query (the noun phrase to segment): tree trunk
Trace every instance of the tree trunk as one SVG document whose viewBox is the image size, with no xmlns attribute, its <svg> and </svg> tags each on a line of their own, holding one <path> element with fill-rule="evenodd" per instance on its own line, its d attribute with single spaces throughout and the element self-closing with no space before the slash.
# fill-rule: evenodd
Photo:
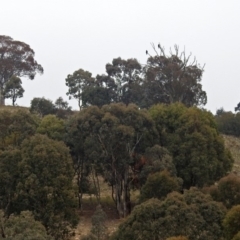
<svg viewBox="0 0 240 240">
<path fill-rule="evenodd" d="M 116 205 L 117 211 L 120 218 L 124 218 L 128 216 L 130 214 L 131 210 L 130 194 L 129 183 L 129 177 L 128 166 L 127 166 L 124 174 L 123 179 L 120 177 L 115 177 L 115 185 L 113 186 L 112 193 L 113 199 Z"/>
<path fill-rule="evenodd" d="M 4 91 L 3 86 L 0 85 L 0 106 L 4 105 L 3 106 L 5 105 L 5 99 L 3 91 L 3 89 Z"/>
<path fill-rule="evenodd" d="M 131 212 L 131 206 L 130 197 L 129 180 L 129 171 L 128 167 L 129 169 L 128 165 L 125 170 L 123 184 L 123 213 L 124 217 L 127 217 Z"/>
<path fill-rule="evenodd" d="M 120 181 L 118 181 L 115 186 L 116 202 L 116 206 L 118 214 L 120 218 L 124 217 L 123 207 L 122 196 L 122 182 Z"/>
<path fill-rule="evenodd" d="M 79 155 L 78 156 L 77 164 L 75 166 L 74 164 L 75 173 L 77 176 L 78 193 L 78 207 L 82 212 L 82 198 L 83 194 L 82 187 L 84 172 L 84 166 L 83 161 Z"/>
<path fill-rule="evenodd" d="M 95 171 L 94 167 L 92 166 L 91 170 L 92 174 L 92 177 L 94 185 L 95 195 L 98 205 L 100 204 L 100 188 L 98 176 L 96 172 Z"/>
</svg>

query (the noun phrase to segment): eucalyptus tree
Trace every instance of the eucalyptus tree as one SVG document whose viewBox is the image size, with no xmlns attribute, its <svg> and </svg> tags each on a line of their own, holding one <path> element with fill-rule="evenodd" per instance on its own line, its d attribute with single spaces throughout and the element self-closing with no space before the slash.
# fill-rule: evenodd
<svg viewBox="0 0 240 240">
<path fill-rule="evenodd" d="M 108 75 L 109 76 L 114 79 L 114 81 L 117 87 L 116 91 L 117 101 L 118 102 L 122 102 L 126 104 L 135 103 L 137 104 L 137 100 L 139 97 L 139 88 L 142 80 L 141 76 L 142 72 L 142 67 L 138 60 L 133 58 L 125 60 L 120 58 L 113 59 L 111 65 L 110 63 L 106 64 L 106 71 Z"/>
<path fill-rule="evenodd" d="M 157 133 L 155 129 L 154 124 L 147 111 L 139 109 L 136 105 L 130 104 L 127 106 L 118 102 L 117 104 L 104 105 L 101 109 L 95 106 L 89 107 L 80 112 L 73 123 L 68 125 L 67 132 L 69 132 L 69 145 L 75 159 L 83 169 L 83 165 L 89 164 L 95 168 L 95 172 L 101 173 L 112 188 L 112 196 L 116 206 L 119 216 L 124 217 L 130 212 L 130 184 L 132 176 L 132 168 L 139 159 L 132 157 L 138 154 L 143 154 L 146 148 L 154 145 L 157 138 Z"/>
<path fill-rule="evenodd" d="M 91 73 L 82 69 L 78 69 L 80 70 L 76 70 L 73 74 L 69 74 L 66 79 L 65 81 L 68 88 L 68 90 L 67 94 L 69 97 L 70 100 L 73 96 L 73 98 L 77 99 L 79 108 L 81 111 L 82 107 L 82 95 L 85 88 L 93 83 L 94 80 Z"/>
<path fill-rule="evenodd" d="M 43 97 L 41 98 L 33 98 L 31 101 L 30 112 L 39 115 L 40 117 L 44 117 L 46 115 L 51 114 L 55 114 L 56 112 L 56 108 L 52 101 Z"/>
<path fill-rule="evenodd" d="M 24 90 L 22 86 L 22 82 L 21 79 L 15 76 L 12 76 L 8 82 L 7 82 L 4 90 L 4 94 L 5 98 L 11 98 L 12 100 L 12 105 L 14 106 L 17 99 L 23 97 Z"/>
<path fill-rule="evenodd" d="M 5 101 L 4 90 L 7 84 L 13 76 L 20 77 L 27 77 L 32 80 L 35 78 L 36 73 L 43 73 L 43 69 L 41 65 L 37 63 L 37 62 L 34 58 L 35 53 L 29 45 L 23 42 L 15 40 L 8 36 L 0 35 L 0 105 L 4 105 Z"/>
<path fill-rule="evenodd" d="M 102 105 L 109 104 L 115 102 L 117 102 L 117 85 L 112 77 L 102 74 L 104 75 L 97 75 L 92 84 L 84 88 L 84 90 L 82 96 L 83 105 L 86 107 L 87 106 L 95 105 L 99 107 L 104 106 Z"/>
</svg>

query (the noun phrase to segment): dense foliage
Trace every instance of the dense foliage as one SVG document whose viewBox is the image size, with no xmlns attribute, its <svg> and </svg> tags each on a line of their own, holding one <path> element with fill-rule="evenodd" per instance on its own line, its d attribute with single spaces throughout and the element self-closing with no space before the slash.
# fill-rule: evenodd
<svg viewBox="0 0 240 240">
<path fill-rule="evenodd" d="M 213 115 L 209 112 L 193 107 L 188 108 L 181 104 L 176 103 L 168 106 L 166 105 L 159 105 L 153 106 L 150 110 L 150 114 L 154 120 L 160 137 L 161 144 L 169 150 L 173 157 L 173 161 L 177 170 L 177 176 L 183 178 L 183 187 L 188 188 L 191 186 L 196 186 L 200 187 L 206 184 L 210 184 L 219 179 L 230 171 L 232 167 L 233 161 L 229 151 L 225 149 L 223 139 L 219 134 L 217 128 Z"/>
<path fill-rule="evenodd" d="M 1 141 L 0 158 L 0 208 L 3 210 L 5 218 L 12 214 L 20 214 L 20 212 L 25 210 L 32 211 L 34 218 L 39 221 L 47 228 L 48 232 L 57 239 L 61 239 L 67 236 L 72 226 L 75 226 L 78 220 L 75 210 L 76 206 L 76 200 L 73 185 L 74 172 L 72 166 L 72 161 L 68 149 L 63 142 L 56 141 L 49 138 L 57 139 L 62 138 L 64 126 L 62 120 L 58 119 L 54 116 L 45 117 L 42 121 L 35 116 L 29 113 L 25 110 L 17 111 L 0 111 L 1 125 L 2 133 L 0 137 Z M 48 118 L 52 120 L 50 126 L 45 123 Z M 37 130 L 46 135 L 36 134 Z"/>
<path fill-rule="evenodd" d="M 31 212 L 27 211 L 23 211 L 18 215 L 10 215 L 10 217 L 6 219 L 4 218 L 2 213 L 0 213 L 1 230 L 0 239 L 3 240 L 54 240 L 51 236 L 47 234 L 47 232 L 45 228 L 40 222 L 35 220 Z"/>
<path fill-rule="evenodd" d="M 0 111 L 0 150 L 4 150 L 11 146 L 14 147 L 18 147 L 21 145 L 22 141 L 29 137 L 34 135 L 39 122 L 39 119 L 32 115 L 28 112 L 24 110 L 19 110 L 15 111 Z"/>
<path fill-rule="evenodd" d="M 215 240 L 223 239 L 223 229 L 221 224 L 226 212 L 225 208 L 220 204 L 212 200 L 210 196 L 202 193 L 193 187 L 192 189 L 184 191 L 184 194 L 174 192 L 168 195 L 164 201 L 160 201 L 156 199 L 151 199 L 135 207 L 132 213 L 119 227 L 118 231 L 112 237 L 113 240 L 143 239 L 150 240 L 155 239 L 160 240 L 164 240 L 169 237 L 178 236 L 186 236 L 190 240 L 195 240 L 196 238 L 200 240 L 204 240 L 208 239 Z"/>
<path fill-rule="evenodd" d="M 63 140 L 65 132 L 64 120 L 58 118 L 54 115 L 48 115 L 44 117 L 43 117 L 37 129 L 37 133 L 44 134 L 48 136 L 50 138 L 56 140 Z"/>
<path fill-rule="evenodd" d="M 28 210 L 33 211 L 36 218 L 42 221 L 44 225 L 49 227 L 54 235 L 62 234 L 62 231 L 66 231 L 69 224 L 74 226 L 77 222 L 76 214 L 74 210 L 76 206 L 72 182 L 73 176 L 73 171 L 70 157 L 68 149 L 63 142 L 54 141 L 43 135 L 36 135 L 27 140 L 26 138 L 21 147 L 21 155 L 22 159 L 19 165 L 19 179 L 17 185 L 17 193 L 16 204 L 21 203 L 21 205 L 17 206 L 17 210 Z"/>
<path fill-rule="evenodd" d="M 175 231 L 170 234 L 166 227 L 164 237 L 187 236 L 190 240 L 198 234 L 205 236 L 211 236 L 211 231 L 206 229 L 212 227 L 217 235 L 221 236 L 221 224 L 210 226 L 215 220 L 210 221 L 204 214 L 191 210 L 193 206 L 190 199 L 202 199 L 197 201 L 205 201 L 207 211 L 213 211 L 210 215 L 218 214 L 215 219 L 222 219 L 224 211 L 218 209 L 208 195 L 202 195 L 195 190 L 185 191 L 183 195 L 179 193 L 167 195 L 173 191 L 181 191 L 192 186 L 200 187 L 211 184 L 230 171 L 232 164 L 232 157 L 224 147 L 223 141 L 218 132 L 214 118 L 209 112 L 194 107 L 188 108 L 181 104 L 161 105 L 153 106 L 149 111 L 140 109 L 136 105 L 117 103 L 101 107 L 91 106 L 74 115 L 70 115 L 67 120 L 60 119 L 55 115 L 47 115 L 41 118 L 24 110 L 11 112 L 5 111 L 0 111 L 1 125 L 0 143 L 1 148 L 0 157 L 0 207 L 6 216 L 27 210 L 32 211 L 35 220 L 39 221 L 47 228 L 47 232 L 57 239 L 68 238 L 72 227 L 76 225 L 78 221 L 76 214 L 76 198 L 79 197 L 79 206 L 82 207 L 81 198 L 84 191 L 88 191 L 87 178 L 92 178 L 96 195 L 100 204 L 99 174 L 103 177 L 112 189 L 112 194 L 119 216 L 125 217 L 130 214 L 135 220 L 134 211 L 131 215 L 131 201 L 130 189 L 140 189 L 140 200 L 142 204 L 137 207 L 143 211 L 144 201 L 153 197 L 159 198 L 163 201 L 157 203 L 165 214 L 169 212 L 168 219 L 172 215 L 170 202 L 172 198 L 178 202 L 179 213 L 174 209 L 175 213 L 186 217 L 186 221 L 190 221 L 191 214 L 201 222 L 197 230 L 193 228 L 197 223 L 189 223 L 190 229 L 180 225 L 180 231 L 176 224 Z M 238 179 L 231 179 L 227 177 L 218 182 L 218 191 L 215 195 L 210 192 L 214 199 L 223 202 L 228 208 L 239 203 L 234 192 L 238 188 Z M 75 194 L 73 186 L 73 179 L 75 175 L 77 181 L 79 194 Z M 177 217 L 172 216 L 171 226 L 180 221 Z M 61 98 L 58 102 L 60 108 L 62 103 Z M 208 228 L 204 221 L 208 221 Z"/>
</svg>

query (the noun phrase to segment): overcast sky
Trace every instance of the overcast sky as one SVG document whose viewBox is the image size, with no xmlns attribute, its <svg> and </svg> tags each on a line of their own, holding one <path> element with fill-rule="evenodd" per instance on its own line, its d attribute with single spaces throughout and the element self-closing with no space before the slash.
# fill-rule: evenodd
<svg viewBox="0 0 240 240">
<path fill-rule="evenodd" d="M 214 113 L 221 107 L 232 112 L 240 99 L 240 0 L 123 0 L 1 0 L 0 23 L 0 35 L 6 35 L 29 44 L 35 52 L 36 60 L 44 67 L 44 74 L 36 76 L 35 80 L 23 80 L 23 86 L 25 90 L 24 97 L 16 101 L 18 105 L 30 106 L 30 101 L 35 97 L 43 97 L 55 101 L 60 95 L 67 101 L 65 78 L 80 68 L 92 72 L 93 76 L 105 73 L 105 65 L 115 58 L 120 57 L 124 59 L 137 58 L 142 64 L 146 63 L 147 58 L 145 51 L 153 52 L 150 43 L 161 44 L 167 49 L 177 44 L 181 49 L 185 48 L 187 53 L 192 53 L 201 65 L 206 64 L 202 82 L 203 88 L 207 93 L 208 101 L 206 108 Z M 70 100 L 69 104 L 77 110 L 77 100 Z M 7 104 L 12 103 L 7 99 Z"/>
</svg>

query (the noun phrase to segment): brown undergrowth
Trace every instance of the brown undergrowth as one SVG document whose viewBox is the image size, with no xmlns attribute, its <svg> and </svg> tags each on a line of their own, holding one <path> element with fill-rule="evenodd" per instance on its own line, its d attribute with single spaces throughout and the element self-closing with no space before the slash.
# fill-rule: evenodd
<svg viewBox="0 0 240 240">
<path fill-rule="evenodd" d="M 91 223 L 91 219 L 94 214 L 95 211 L 98 204 L 96 197 L 93 195 L 88 194 L 84 194 L 83 197 L 82 204 L 82 208 L 81 212 L 79 209 L 79 214 L 80 220 L 78 225 L 75 231 L 75 236 L 71 239 L 74 240 L 79 240 L 84 236 L 90 233 L 92 225 Z M 116 208 L 111 196 L 111 188 L 105 183 L 101 177 L 99 178 L 100 182 L 100 190 L 101 190 L 100 194 L 101 198 L 100 203 L 104 212 L 105 212 L 107 216 L 106 223 L 107 231 L 109 235 L 110 235 L 117 230 L 118 226 L 123 220 L 118 218 L 119 217 L 117 213 Z"/>
</svg>

